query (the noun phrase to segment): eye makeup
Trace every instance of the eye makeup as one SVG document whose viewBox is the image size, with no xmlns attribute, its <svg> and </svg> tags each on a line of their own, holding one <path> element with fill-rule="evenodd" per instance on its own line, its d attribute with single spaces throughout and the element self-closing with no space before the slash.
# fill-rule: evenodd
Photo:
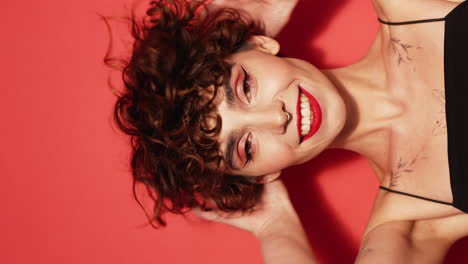
<svg viewBox="0 0 468 264">
<path fill-rule="evenodd" d="M 251 100 L 251 89 L 250 77 L 245 68 L 241 66 L 244 74 L 243 87 L 243 94 L 246 98 L 249 104 L 250 104 Z"/>
<path fill-rule="evenodd" d="M 247 165 L 248 162 L 252 160 L 252 134 L 249 134 L 245 143 L 244 150 L 246 157 L 246 161 L 244 165 L 244 166 Z"/>
<path fill-rule="evenodd" d="M 229 89 L 227 98 L 228 100 L 228 104 L 232 109 L 241 108 L 245 105 L 250 106 L 256 95 L 256 81 L 246 68 L 239 64 L 234 64 L 231 69 L 230 77 L 234 77 L 229 79 L 229 85 L 225 85 L 225 89 Z M 247 166 L 250 161 L 252 161 L 256 150 L 255 138 L 252 132 L 245 131 L 244 128 L 237 128 L 234 133 L 230 133 L 228 137 L 227 152 L 226 158 L 230 167 L 236 169 Z"/>
<path fill-rule="evenodd" d="M 241 65 L 239 65 L 239 69 L 237 73 L 237 79 L 235 87 L 236 94 L 239 99 L 239 100 L 248 105 L 250 105 L 256 93 L 255 92 L 255 85 L 252 85 L 255 83 L 253 78 L 251 74 L 249 74 L 247 70 Z"/>
<path fill-rule="evenodd" d="M 240 161 L 244 166 L 244 167 L 253 159 L 253 155 L 255 152 L 255 147 L 253 134 L 249 132 L 250 133 L 245 133 L 243 137 L 239 140 L 237 147 L 237 150 Z"/>
</svg>

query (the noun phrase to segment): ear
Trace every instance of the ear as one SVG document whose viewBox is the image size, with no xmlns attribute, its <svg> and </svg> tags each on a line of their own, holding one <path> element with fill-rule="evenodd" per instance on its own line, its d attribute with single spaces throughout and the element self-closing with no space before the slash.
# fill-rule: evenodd
<svg viewBox="0 0 468 264">
<path fill-rule="evenodd" d="M 255 35 L 250 37 L 248 41 L 249 43 L 254 45 L 255 47 L 256 48 L 261 50 L 272 55 L 277 55 L 280 49 L 280 44 L 274 39 L 266 36 L 260 35 Z"/>
<path fill-rule="evenodd" d="M 276 172 L 272 173 L 259 177 L 260 178 L 257 182 L 257 183 L 262 184 L 272 182 L 279 178 L 280 174 L 281 176 L 281 171 Z"/>
</svg>

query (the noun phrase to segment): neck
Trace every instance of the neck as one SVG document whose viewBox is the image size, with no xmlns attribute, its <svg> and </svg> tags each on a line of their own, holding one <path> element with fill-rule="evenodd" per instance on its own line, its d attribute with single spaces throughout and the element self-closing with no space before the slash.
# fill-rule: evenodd
<svg viewBox="0 0 468 264">
<path fill-rule="evenodd" d="M 391 124 L 402 112 L 397 100 L 392 98 L 391 93 L 386 84 L 387 78 L 382 56 L 381 51 L 381 37 L 379 32 L 367 54 L 363 59 L 352 65 L 340 68 L 323 71 L 336 86 L 345 103 L 347 115 L 345 126 L 329 148 L 340 148 L 350 150 L 359 153 L 380 169 L 384 170 L 389 144 L 388 136 L 391 130 Z"/>
</svg>

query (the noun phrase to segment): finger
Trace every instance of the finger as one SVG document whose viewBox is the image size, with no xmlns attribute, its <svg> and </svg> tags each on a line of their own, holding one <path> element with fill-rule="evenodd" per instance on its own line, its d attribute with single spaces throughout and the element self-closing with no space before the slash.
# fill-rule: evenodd
<svg viewBox="0 0 468 264">
<path fill-rule="evenodd" d="M 193 208 L 192 211 L 195 215 L 201 218 L 212 221 L 216 221 L 223 217 L 220 213 L 220 212 L 214 210 L 208 211 L 206 211 L 200 208 L 201 207 L 195 207 L 197 208 Z"/>
<path fill-rule="evenodd" d="M 227 223 L 234 219 L 241 217 L 244 214 L 241 212 L 229 212 L 231 213 L 221 211 L 219 210 L 213 210 L 207 211 L 198 207 L 193 209 L 192 208 L 193 213 L 197 216 L 204 219 L 212 221 Z"/>
<path fill-rule="evenodd" d="M 198 208 L 191 209 L 195 215 L 203 219 L 216 222 L 230 225 L 245 229 L 246 227 L 247 222 L 249 222 L 248 218 L 249 217 L 241 212 L 236 212 L 228 213 L 220 211 L 204 211 L 203 209 L 199 208 Z"/>
<path fill-rule="evenodd" d="M 243 214 L 238 212 L 234 213 L 225 213 L 217 211 L 210 211 L 206 212 L 199 208 L 195 208 L 197 209 L 193 209 L 194 214 L 195 214 L 201 218 L 204 219 L 232 226 L 251 232 L 254 230 L 257 225 L 253 220 L 249 216 L 241 215 Z M 236 215 L 236 217 L 233 216 Z"/>
</svg>

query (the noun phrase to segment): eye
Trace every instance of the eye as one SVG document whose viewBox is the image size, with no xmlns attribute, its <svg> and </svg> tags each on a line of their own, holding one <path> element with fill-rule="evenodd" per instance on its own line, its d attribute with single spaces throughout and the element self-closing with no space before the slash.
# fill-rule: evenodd
<svg viewBox="0 0 468 264">
<path fill-rule="evenodd" d="M 244 68 L 244 67 L 241 66 L 242 70 L 244 74 L 243 87 L 242 86 L 243 92 L 249 104 L 251 101 L 251 80 L 250 76 Z"/>
<path fill-rule="evenodd" d="M 239 159 L 239 163 L 243 163 L 245 168 L 249 162 L 253 160 L 253 157 L 256 151 L 255 139 L 252 133 L 245 133 L 241 138 L 238 143 L 237 148 L 237 152 Z"/>
<path fill-rule="evenodd" d="M 249 134 L 246 141 L 245 140 L 244 151 L 246 157 L 246 161 L 244 165 L 245 167 L 252 159 L 252 134 Z"/>
</svg>

